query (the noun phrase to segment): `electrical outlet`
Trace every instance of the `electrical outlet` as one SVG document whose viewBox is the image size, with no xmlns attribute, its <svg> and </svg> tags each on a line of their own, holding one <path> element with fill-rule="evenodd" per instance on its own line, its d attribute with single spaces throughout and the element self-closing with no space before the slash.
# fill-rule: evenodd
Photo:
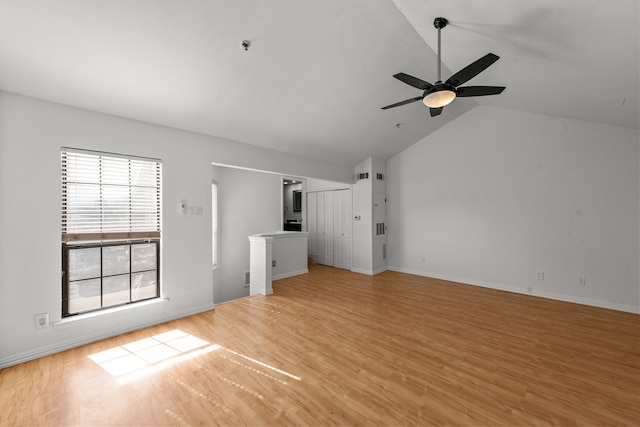
<svg viewBox="0 0 640 427">
<path fill-rule="evenodd" d="M 578 285 L 581 286 L 586 286 L 586 278 L 581 277 L 580 279 L 579 277 Z"/>
<path fill-rule="evenodd" d="M 40 329 L 49 327 L 49 313 L 40 313 L 42 314 L 37 314 L 34 316 L 35 320 L 35 328 Z"/>
<path fill-rule="evenodd" d="M 542 271 L 538 271 L 536 274 L 536 279 L 540 281 L 543 281 L 544 279 L 544 272 Z"/>
</svg>

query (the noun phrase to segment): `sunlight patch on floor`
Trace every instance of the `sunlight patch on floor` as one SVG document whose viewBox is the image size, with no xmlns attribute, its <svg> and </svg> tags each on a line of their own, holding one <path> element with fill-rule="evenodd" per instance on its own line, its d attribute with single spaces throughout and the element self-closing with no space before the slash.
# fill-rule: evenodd
<svg viewBox="0 0 640 427">
<path fill-rule="evenodd" d="M 140 340 L 90 355 L 89 358 L 117 379 L 118 383 L 124 384 L 132 380 L 144 377 L 176 364 L 222 348 L 218 345 L 211 345 L 206 341 L 179 330 L 175 330 Z"/>
<path fill-rule="evenodd" d="M 283 375 L 301 382 L 301 378 L 287 372 L 274 367 L 270 365 L 257 360 L 242 354 L 229 349 L 224 349 L 227 351 L 235 355 L 257 364 L 272 371 L 277 372 Z"/>
</svg>

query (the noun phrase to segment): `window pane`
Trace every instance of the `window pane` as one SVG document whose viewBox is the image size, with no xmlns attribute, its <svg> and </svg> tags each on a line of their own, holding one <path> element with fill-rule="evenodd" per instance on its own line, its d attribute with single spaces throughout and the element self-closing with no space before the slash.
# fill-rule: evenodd
<svg viewBox="0 0 640 427">
<path fill-rule="evenodd" d="M 129 188 L 125 186 L 102 186 L 102 197 L 103 231 L 108 232 L 125 231 L 129 231 L 129 211 L 130 207 L 129 196 Z"/>
<path fill-rule="evenodd" d="M 63 151 L 62 155 L 66 168 L 66 179 L 70 182 L 81 182 L 100 183 L 100 157 L 95 155 L 76 153 L 67 153 Z"/>
<path fill-rule="evenodd" d="M 103 270 L 102 272 L 103 276 L 108 276 L 120 274 L 128 274 L 129 272 L 130 259 L 129 254 L 129 245 L 125 245 L 123 246 L 108 246 L 103 248 Z"/>
<path fill-rule="evenodd" d="M 69 281 L 73 281 L 92 278 L 100 277 L 101 273 L 100 258 L 100 248 L 84 248 L 80 249 L 73 249 L 69 250 L 69 257 L 68 276 Z"/>
<path fill-rule="evenodd" d="M 131 231 L 138 231 L 155 230 L 159 229 L 159 191 L 157 188 L 137 187 L 130 187 L 131 192 L 130 217 Z"/>
<path fill-rule="evenodd" d="M 131 160 L 130 164 L 131 170 L 131 185 L 139 186 L 156 187 L 158 182 L 158 165 L 154 163 Z"/>
<path fill-rule="evenodd" d="M 153 270 L 140 273 L 133 273 L 131 276 L 132 283 L 131 296 L 132 301 L 150 298 L 158 296 L 157 285 L 157 271 Z"/>
<path fill-rule="evenodd" d="M 93 232 L 100 231 L 100 224 L 101 220 L 100 213 L 100 186 L 92 184 L 75 184 L 67 183 L 66 208 L 66 231 L 68 233 L 74 233 Z"/>
<path fill-rule="evenodd" d="M 129 161 L 125 158 L 118 158 L 103 156 L 101 156 L 102 161 L 101 170 L 101 179 L 102 183 L 109 184 L 129 185 Z"/>
<path fill-rule="evenodd" d="M 106 277 L 103 278 L 103 307 L 126 303 L 130 301 L 129 280 L 129 274 L 116 276 Z"/>
<path fill-rule="evenodd" d="M 100 278 L 95 279 L 69 282 L 68 297 L 68 310 L 70 314 L 96 309 L 101 307 L 100 287 Z"/>
<path fill-rule="evenodd" d="M 132 265 L 131 272 L 137 272 L 147 270 L 156 270 L 156 246 L 155 242 L 150 244 L 136 244 L 131 246 L 132 254 Z"/>
</svg>

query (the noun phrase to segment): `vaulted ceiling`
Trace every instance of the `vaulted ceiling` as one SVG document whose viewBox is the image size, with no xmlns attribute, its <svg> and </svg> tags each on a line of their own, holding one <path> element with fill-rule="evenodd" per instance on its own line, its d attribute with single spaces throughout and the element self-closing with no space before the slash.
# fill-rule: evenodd
<svg viewBox="0 0 640 427">
<path fill-rule="evenodd" d="M 235 0 L 231 1 L 185 0 L 0 0 L 0 89 L 101 112 L 212 135 L 279 150 L 352 165 L 368 157 L 389 158 L 479 104 L 490 105 L 637 129 L 639 120 L 639 2 L 635 0 L 533 0 L 526 2 L 507 0 Z M 419 102 L 383 111 L 382 106 L 420 95 L 419 91 L 391 77 L 401 71 L 434 83 L 436 79 L 437 34 L 432 21 L 441 15 L 451 22 L 442 32 L 443 79 L 487 53 L 497 53 L 501 59 L 468 83 L 475 85 L 503 85 L 508 87 L 500 96 L 456 99 L 439 117 L 431 118 L 426 107 Z M 252 43 L 247 51 L 242 48 L 243 39 Z"/>
</svg>

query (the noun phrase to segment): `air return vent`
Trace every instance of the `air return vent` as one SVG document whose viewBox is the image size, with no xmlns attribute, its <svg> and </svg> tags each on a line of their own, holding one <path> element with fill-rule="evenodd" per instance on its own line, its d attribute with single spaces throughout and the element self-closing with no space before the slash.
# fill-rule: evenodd
<svg viewBox="0 0 640 427">
<path fill-rule="evenodd" d="M 376 173 L 376 179 L 380 180 L 384 180 L 384 174 L 380 173 Z"/>
<path fill-rule="evenodd" d="M 359 173 L 356 175 L 358 180 L 367 179 L 369 178 L 369 173 L 367 172 L 363 172 L 365 173 Z"/>
<path fill-rule="evenodd" d="M 382 236 L 386 234 L 386 228 L 385 223 L 376 223 L 376 236 Z"/>
</svg>

